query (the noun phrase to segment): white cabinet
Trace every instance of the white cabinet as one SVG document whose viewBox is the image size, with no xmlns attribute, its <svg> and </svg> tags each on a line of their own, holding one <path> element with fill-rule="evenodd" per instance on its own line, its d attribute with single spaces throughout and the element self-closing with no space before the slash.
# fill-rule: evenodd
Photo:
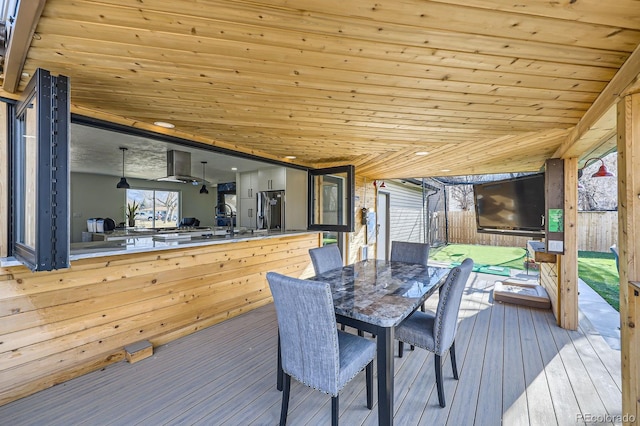
<svg viewBox="0 0 640 426">
<path fill-rule="evenodd" d="M 256 204 L 258 188 L 258 171 L 253 171 L 251 172 L 240 173 L 236 186 L 236 194 L 238 202 L 237 211 L 237 225 L 242 227 L 251 228 L 256 228 Z"/>
<path fill-rule="evenodd" d="M 258 171 L 240 173 L 239 186 L 237 183 L 237 195 L 239 199 L 248 198 L 255 198 L 258 190 Z"/>
<path fill-rule="evenodd" d="M 255 229 L 257 225 L 257 191 L 285 190 L 285 230 L 305 230 L 307 226 L 307 171 L 281 167 L 270 167 L 251 172 L 240 173 L 237 177 L 236 192 L 238 198 L 237 220 L 238 226 Z"/>
<path fill-rule="evenodd" d="M 252 228 L 256 228 L 256 198 L 242 198 L 240 201 L 240 205 L 238 210 L 238 214 L 239 226 L 254 229 Z"/>
<path fill-rule="evenodd" d="M 285 190 L 285 167 L 274 167 L 272 168 L 267 168 L 258 170 L 258 188 L 260 191 Z"/>
</svg>

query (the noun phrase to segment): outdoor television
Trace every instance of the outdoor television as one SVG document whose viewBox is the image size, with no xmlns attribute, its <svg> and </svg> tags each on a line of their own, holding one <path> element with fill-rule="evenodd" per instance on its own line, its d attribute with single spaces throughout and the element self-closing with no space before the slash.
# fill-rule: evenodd
<svg viewBox="0 0 640 426">
<path fill-rule="evenodd" d="M 544 236 L 545 226 L 544 222 L 545 206 L 545 179 L 544 174 L 536 174 L 506 180 L 477 184 L 473 185 L 477 227 L 477 231 L 483 233 L 492 233 L 514 235 L 537 236 Z"/>
</svg>

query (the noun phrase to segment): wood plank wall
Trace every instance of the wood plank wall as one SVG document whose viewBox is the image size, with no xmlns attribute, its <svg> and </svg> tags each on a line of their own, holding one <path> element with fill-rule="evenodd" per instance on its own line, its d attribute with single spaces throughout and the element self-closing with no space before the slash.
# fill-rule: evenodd
<svg viewBox="0 0 640 426">
<path fill-rule="evenodd" d="M 361 250 L 363 246 L 368 246 L 368 254 L 370 258 L 375 258 L 375 253 L 376 247 L 375 243 L 366 245 L 366 227 L 362 220 L 361 209 L 366 207 L 372 210 L 376 210 L 377 196 L 377 192 L 372 180 L 368 179 L 361 175 L 356 174 L 355 181 L 355 196 L 354 205 L 355 223 L 354 232 L 347 234 L 346 264 L 351 264 L 363 259 Z"/>
<path fill-rule="evenodd" d="M 560 314 L 560 305 L 558 297 L 558 273 L 559 275 L 558 263 L 540 263 L 540 283 L 545 289 L 549 295 L 552 307 L 552 310 L 557 321 Z"/>
<path fill-rule="evenodd" d="M 585 251 L 610 252 L 610 247 L 618 242 L 618 211 L 594 211 L 592 212 L 578 212 L 578 250 Z"/>
<path fill-rule="evenodd" d="M 291 276 L 304 277 L 314 275 L 307 250 L 320 245 L 320 233 L 311 233 L 291 236 L 173 250 L 88 259 L 73 262 L 69 270 L 33 273 L 23 267 L 0 268 L 0 401 L 0 405 L 122 359 L 124 355 L 123 346 L 147 339 L 157 346 L 268 303 L 272 300 L 265 277 L 267 271 L 277 271 Z"/>
<path fill-rule="evenodd" d="M 618 211 L 613 211 L 578 212 L 578 250 L 585 251 L 610 252 L 610 248 L 613 244 L 617 244 L 618 234 Z M 476 233 L 475 211 L 449 211 L 449 243 L 474 244 L 511 247 L 523 247 L 530 238 L 514 236 Z"/>
<path fill-rule="evenodd" d="M 449 243 L 468 244 L 474 244 L 495 246 L 516 247 L 527 248 L 527 242 L 533 238 L 530 237 L 494 234 L 478 233 L 475 215 L 475 211 L 448 211 L 449 231 Z M 441 226 L 445 226 L 444 221 Z"/>
</svg>

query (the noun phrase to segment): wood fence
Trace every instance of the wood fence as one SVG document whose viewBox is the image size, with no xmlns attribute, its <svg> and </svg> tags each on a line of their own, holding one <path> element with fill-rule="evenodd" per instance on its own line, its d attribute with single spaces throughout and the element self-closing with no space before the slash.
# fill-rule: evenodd
<svg viewBox="0 0 640 426">
<path fill-rule="evenodd" d="M 578 250 L 584 251 L 609 252 L 610 245 L 617 244 L 618 232 L 618 218 L 617 211 L 578 212 Z M 470 244 L 517 247 L 525 247 L 530 237 L 477 233 L 475 211 L 450 211 L 448 215 L 449 243 Z"/>
</svg>

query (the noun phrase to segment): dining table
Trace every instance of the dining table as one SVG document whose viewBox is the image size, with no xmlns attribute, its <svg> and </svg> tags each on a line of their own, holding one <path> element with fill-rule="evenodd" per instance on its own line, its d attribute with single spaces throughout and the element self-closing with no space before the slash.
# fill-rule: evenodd
<svg viewBox="0 0 640 426">
<path fill-rule="evenodd" d="M 330 283 L 337 323 L 343 324 L 359 330 L 370 332 L 375 336 L 377 349 L 378 417 L 378 425 L 393 425 L 394 403 L 394 328 L 424 303 L 445 281 L 450 269 L 446 267 L 369 259 L 361 261 L 308 278 L 308 280 Z M 278 389 L 281 389 L 281 367 L 278 361 Z"/>
</svg>

